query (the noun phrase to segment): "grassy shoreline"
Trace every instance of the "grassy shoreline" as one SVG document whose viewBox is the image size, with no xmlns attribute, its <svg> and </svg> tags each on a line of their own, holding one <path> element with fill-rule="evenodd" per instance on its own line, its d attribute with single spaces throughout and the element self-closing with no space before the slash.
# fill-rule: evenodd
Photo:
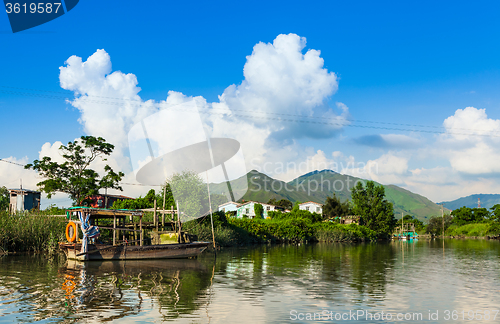
<svg viewBox="0 0 500 324">
<path fill-rule="evenodd" d="M 64 217 L 54 217 L 46 215 L 42 215 L 26 213 L 22 213 L 11 215 L 5 212 L 0 212 L 0 250 L 10 253 L 15 252 L 45 252 L 52 253 L 58 250 L 58 243 L 65 240 L 65 229 L 67 222 Z"/>
<path fill-rule="evenodd" d="M 307 219 L 295 218 L 274 220 L 226 218 L 219 214 L 214 214 L 214 228 L 216 244 L 223 247 L 257 244 L 282 243 L 317 242 L 352 242 L 373 241 L 378 238 L 377 233 L 365 227 L 354 224 L 348 225 L 343 225 L 335 223 L 321 222 L 312 222 Z M 183 228 L 192 234 L 197 235 L 199 240 L 206 241 L 212 241 L 212 232 L 209 218 L 208 217 L 198 222 L 194 221 L 186 223 Z"/>
</svg>

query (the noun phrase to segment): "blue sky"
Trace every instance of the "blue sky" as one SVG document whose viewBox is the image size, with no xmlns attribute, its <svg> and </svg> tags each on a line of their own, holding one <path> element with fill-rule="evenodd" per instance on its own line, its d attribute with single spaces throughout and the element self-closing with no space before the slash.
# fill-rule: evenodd
<svg viewBox="0 0 500 324">
<path fill-rule="evenodd" d="M 476 161 L 460 161 L 460 155 L 484 154 L 482 160 L 496 159 L 496 138 L 475 136 L 467 139 L 418 131 L 458 132 L 443 128 L 444 119 L 455 116 L 450 125 L 458 125 L 470 119 L 470 125 L 462 128 L 496 131 L 500 100 L 499 21 L 497 17 L 500 3 L 491 1 L 471 2 L 314 2 L 213 2 L 99 1 L 85 0 L 60 18 L 29 30 L 12 34 L 6 14 L 0 14 L 0 35 L 2 47 L 0 65 L 0 108 L 2 115 L 0 126 L 4 133 L 0 153 L 0 158 L 9 158 L 13 161 L 33 161 L 45 143 L 67 142 L 89 132 L 81 120 L 82 112 L 65 101 L 74 99 L 73 92 L 60 87 L 60 69 L 73 54 L 85 61 L 100 48 L 109 54 L 113 71 L 133 74 L 137 77 L 141 100 L 163 101 L 172 90 L 188 96 L 203 96 L 208 103 L 217 102 L 228 86 L 241 84 L 244 79 L 243 68 L 257 43 L 271 44 L 281 34 L 295 34 L 308 40 L 301 54 L 317 49 L 324 62 L 323 69 L 335 73 L 338 88 L 325 95 L 318 111 L 331 109 L 340 115 L 336 103 L 347 105 L 350 125 L 330 132 L 326 138 L 320 138 L 296 125 L 289 129 L 299 134 L 290 149 L 299 152 L 295 155 L 281 154 L 283 162 L 311 158 L 321 151 L 327 161 L 377 161 L 383 171 L 363 176 L 386 184 L 395 183 L 437 201 L 456 198 L 473 193 L 500 193 L 494 181 L 500 171 L 490 165 L 476 166 Z M 0 169 L 0 185 L 17 186 L 15 170 Z M 455 111 L 466 108 L 485 109 L 484 114 L 470 110 L 459 118 Z M 293 178 L 294 173 L 272 175 L 284 179 Z M 277 157 L 263 156 L 260 161 L 280 161 Z M 352 168 L 344 172 L 359 176 L 361 171 Z M 32 186 L 37 180 L 22 179 Z M 273 150 L 268 144 L 261 149 Z M 14 94 L 7 91 L 17 91 L 25 94 Z M 476 145 L 479 137 L 482 145 Z"/>
</svg>

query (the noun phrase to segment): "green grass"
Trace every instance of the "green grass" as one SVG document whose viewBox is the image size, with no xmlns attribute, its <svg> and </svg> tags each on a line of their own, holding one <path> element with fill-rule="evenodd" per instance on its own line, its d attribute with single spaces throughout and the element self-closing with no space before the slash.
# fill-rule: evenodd
<svg viewBox="0 0 500 324">
<path fill-rule="evenodd" d="M 468 224 L 460 226 L 453 225 L 448 228 L 446 232 L 446 235 L 467 237 L 476 236 L 480 237 L 485 236 L 496 236 L 500 234 L 500 224 L 493 222 L 486 223 L 476 223 Z"/>
<path fill-rule="evenodd" d="M 58 247 L 58 242 L 65 240 L 65 230 L 67 222 L 66 217 L 52 217 L 44 215 L 36 215 L 28 213 L 24 214 L 20 213 L 15 215 L 9 215 L 5 212 L 0 212 L 0 247 L 3 251 L 10 252 L 47 252 L 51 253 L 56 251 Z"/>
</svg>

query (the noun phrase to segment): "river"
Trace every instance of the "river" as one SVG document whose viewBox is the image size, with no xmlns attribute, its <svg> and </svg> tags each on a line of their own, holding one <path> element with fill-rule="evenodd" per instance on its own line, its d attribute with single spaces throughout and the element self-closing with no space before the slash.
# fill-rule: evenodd
<svg viewBox="0 0 500 324">
<path fill-rule="evenodd" d="M 258 246 L 225 249 L 214 254 L 206 252 L 197 259 L 84 263 L 68 262 L 61 255 L 50 258 L 38 255 L 12 255 L 0 257 L 0 322 L 86 322 L 158 323 L 166 321 L 186 323 L 260 323 L 365 322 L 369 323 L 416 322 L 440 323 L 481 321 L 500 322 L 500 242 L 484 240 L 436 240 L 353 244 L 315 244 Z"/>
</svg>

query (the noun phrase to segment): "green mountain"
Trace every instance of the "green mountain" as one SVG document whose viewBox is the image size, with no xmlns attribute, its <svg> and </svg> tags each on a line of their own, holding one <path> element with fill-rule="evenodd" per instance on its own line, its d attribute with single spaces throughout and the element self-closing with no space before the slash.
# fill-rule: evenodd
<svg viewBox="0 0 500 324">
<path fill-rule="evenodd" d="M 470 208 L 474 208 L 478 207 L 478 197 L 480 200 L 481 207 L 490 208 L 496 204 L 500 204 L 500 194 L 476 194 L 464 197 L 452 201 L 444 202 L 443 203 L 447 208 L 453 210 L 465 206 Z"/>
<path fill-rule="evenodd" d="M 266 202 L 273 198 L 278 200 L 283 199 L 287 199 L 293 202 L 298 201 L 304 202 L 309 201 L 324 203 L 327 197 L 331 196 L 335 193 L 342 201 L 351 200 L 351 190 L 359 180 L 365 184 L 366 180 L 342 174 L 330 170 L 316 171 L 305 174 L 287 183 L 279 180 L 274 179 L 258 171 L 252 170 L 246 175 L 232 182 L 232 188 L 234 192 L 245 195 L 239 200 Z M 396 218 L 401 218 L 401 213 L 408 214 L 413 216 L 423 221 L 427 220 L 433 216 L 441 216 L 441 207 L 424 197 L 394 185 L 384 185 L 386 194 L 387 200 L 393 203 Z M 213 192 L 223 192 L 226 187 L 225 183 L 210 185 Z M 248 183 L 248 191 L 244 192 Z"/>
</svg>

